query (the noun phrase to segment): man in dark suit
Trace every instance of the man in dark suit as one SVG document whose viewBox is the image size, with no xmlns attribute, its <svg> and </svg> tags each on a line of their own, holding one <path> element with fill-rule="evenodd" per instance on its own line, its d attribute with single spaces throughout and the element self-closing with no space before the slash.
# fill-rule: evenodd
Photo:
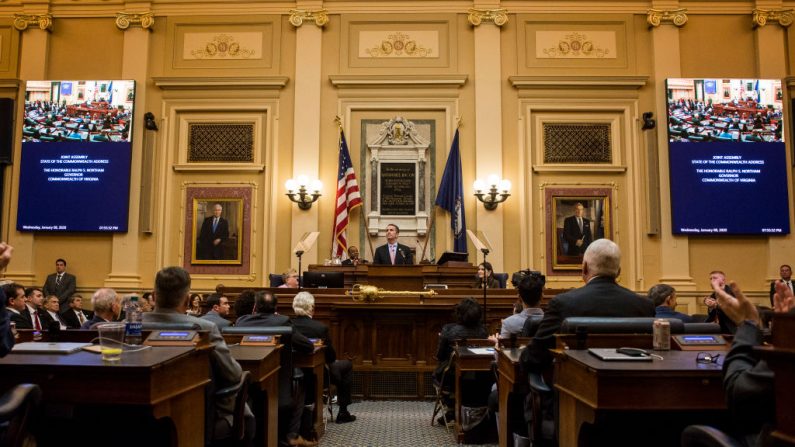
<svg viewBox="0 0 795 447">
<path fill-rule="evenodd" d="M 26 307 L 25 290 L 22 285 L 15 283 L 10 283 L 3 286 L 3 291 L 7 300 L 5 307 L 8 312 L 10 317 L 10 321 L 15 323 L 17 329 L 33 329 L 33 325 Z"/>
<path fill-rule="evenodd" d="M 722 334 L 735 334 L 737 327 L 735 323 L 723 312 L 718 301 L 715 292 L 705 298 L 703 302 L 708 307 L 708 315 L 705 322 L 718 323 Z M 726 276 L 724 272 L 716 270 L 711 272 L 709 277 L 711 285 L 716 282 L 721 284 L 727 294 L 732 295 L 733 291 L 726 282 Z"/>
<path fill-rule="evenodd" d="M 386 235 L 387 243 L 378 247 L 374 253 L 373 264 L 392 265 L 413 265 L 413 258 L 409 247 L 398 243 L 397 241 L 399 234 L 399 227 L 394 224 L 388 224 L 386 228 Z"/>
<path fill-rule="evenodd" d="M 791 279 L 792 274 L 792 270 L 790 265 L 785 264 L 780 266 L 780 281 L 792 291 L 795 291 Z M 777 281 L 773 280 L 770 285 L 770 292 L 769 292 L 771 307 L 775 306 L 774 305 L 774 299 L 775 289 Z"/>
<path fill-rule="evenodd" d="M 521 361 L 526 371 L 541 372 L 551 365 L 552 358 L 548 350 L 554 347 L 556 334 L 559 330 L 563 321 L 569 317 L 654 317 L 655 313 L 654 305 L 649 299 L 623 287 L 616 283 L 616 279 L 620 272 L 620 249 L 612 240 L 600 239 L 590 244 L 583 257 L 582 274 L 585 286 L 558 295 L 549 302 L 543 318 L 531 343 L 521 356 Z"/>
<path fill-rule="evenodd" d="M 197 255 L 197 259 L 201 259 L 218 260 L 223 259 L 223 250 L 222 243 L 229 238 L 229 228 L 228 221 L 221 216 L 223 209 L 221 203 L 216 203 L 213 208 L 213 216 L 206 217 L 202 224 L 198 240 Z"/>
<path fill-rule="evenodd" d="M 279 437 L 288 444 L 294 446 L 316 446 L 317 442 L 304 439 L 300 434 L 301 428 L 301 417 L 303 412 L 305 400 L 305 392 L 304 387 L 299 387 L 298 391 L 294 396 L 289 386 L 291 380 L 287 380 L 287 388 L 280 375 L 279 406 Z M 257 291 L 254 296 L 254 314 L 240 316 L 234 325 L 238 327 L 259 327 L 292 326 L 288 317 L 276 313 L 278 301 L 276 296 L 266 291 Z M 310 354 L 314 351 L 314 346 L 308 338 L 299 332 L 295 330 L 290 338 L 291 349 L 295 352 Z M 290 364 L 292 353 L 285 352 L 287 364 Z M 282 357 L 282 371 L 286 371 L 289 367 L 285 367 L 285 357 Z M 293 373 L 291 368 L 287 373 L 292 377 Z"/>
<path fill-rule="evenodd" d="M 6 312 L 6 297 L 2 288 L 0 291 L 0 357 L 5 356 L 12 348 L 14 344 L 14 337 L 11 330 L 9 318 Z M 5 269 L 11 259 L 13 249 L 14 248 L 4 242 L 0 242 L 0 270 Z"/>
<path fill-rule="evenodd" d="M 207 298 L 206 303 L 210 310 L 200 318 L 213 322 L 220 329 L 231 326 L 232 322 L 225 318 L 229 314 L 230 306 L 227 298 L 217 293 L 213 293 Z"/>
<path fill-rule="evenodd" d="M 66 273 L 67 264 L 65 260 L 60 258 L 56 260 L 56 273 L 48 275 L 42 291 L 45 296 L 54 295 L 58 296 L 60 306 L 64 308 L 67 306 L 68 300 L 76 291 L 76 278 L 73 274 Z"/>
<path fill-rule="evenodd" d="M 82 325 L 80 329 L 94 329 L 96 325 L 105 323 L 118 321 L 121 313 L 121 298 L 113 289 L 107 288 L 99 288 L 93 295 L 91 300 L 94 311 L 93 317 Z"/>
<path fill-rule="evenodd" d="M 354 246 L 350 246 L 347 251 L 348 253 L 348 259 L 342 260 L 342 265 L 353 265 L 355 266 L 361 264 L 367 264 L 368 261 L 360 258 L 360 253 L 358 247 Z"/>
<path fill-rule="evenodd" d="M 350 360 L 337 360 L 335 351 L 332 345 L 327 325 L 312 318 L 315 304 L 314 296 L 305 291 L 299 293 L 294 297 L 292 306 L 296 316 L 292 321 L 293 325 L 299 332 L 307 337 L 322 340 L 325 350 L 325 358 L 329 371 L 331 383 L 337 386 L 339 408 L 336 423 L 354 422 L 357 418 L 349 413 L 348 406 L 351 402 L 352 374 L 352 364 Z"/>
<path fill-rule="evenodd" d="M 70 297 L 68 303 L 68 308 L 61 313 L 61 317 L 66 324 L 68 329 L 80 329 L 83 323 L 84 323 L 90 319 L 88 315 L 82 310 L 82 296 L 75 294 Z"/>
<path fill-rule="evenodd" d="M 564 221 L 563 234 L 568 246 L 566 254 L 570 256 L 578 256 L 583 254 L 593 239 L 593 235 L 591 227 L 591 220 L 584 217 L 584 207 L 582 203 L 576 203 L 575 208 L 575 214 L 566 218 Z"/>
<path fill-rule="evenodd" d="M 67 329 L 67 325 L 62 319 L 59 314 L 59 304 L 58 297 L 54 295 L 50 295 L 45 298 L 44 304 L 40 313 L 42 323 L 44 330 L 51 330 L 53 327 L 53 323 L 58 324 L 58 330 L 63 330 Z"/>
</svg>

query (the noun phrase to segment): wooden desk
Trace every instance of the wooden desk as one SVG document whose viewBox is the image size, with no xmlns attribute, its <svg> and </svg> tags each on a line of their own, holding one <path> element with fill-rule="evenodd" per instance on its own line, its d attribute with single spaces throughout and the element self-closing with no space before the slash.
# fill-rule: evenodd
<svg viewBox="0 0 795 447">
<path fill-rule="evenodd" d="M 598 359 L 585 350 L 569 350 L 558 354 L 555 366 L 555 387 L 558 391 L 559 412 L 557 423 L 559 434 L 559 446 L 577 446 L 584 422 L 595 424 L 598 418 L 611 412 L 622 411 L 642 412 L 726 410 L 720 364 L 699 364 L 695 362 L 697 351 L 665 351 L 660 353 L 665 359 L 651 362 L 606 362 Z M 648 413 L 643 416 L 653 425 L 656 417 Z M 617 437 L 617 442 L 626 440 Z"/>
<path fill-rule="evenodd" d="M 295 367 L 311 369 L 315 377 L 315 403 L 314 424 L 313 424 L 319 440 L 323 435 L 325 430 L 323 407 L 323 395 L 325 367 L 325 346 L 315 347 L 313 354 L 306 354 L 294 353 L 293 358 Z"/>
<path fill-rule="evenodd" d="M 527 392 L 527 376 L 522 372 L 519 361 L 521 353 L 524 347 L 518 348 L 503 348 L 498 351 L 498 357 L 497 361 L 498 375 L 499 411 L 500 415 L 499 420 L 499 447 L 507 447 L 512 445 L 512 434 L 508 432 L 509 410 L 508 400 L 510 392 Z"/>
<path fill-rule="evenodd" d="M 279 393 L 278 372 L 280 368 L 280 350 L 284 347 L 280 345 L 274 347 L 242 346 L 237 344 L 229 346 L 232 357 L 239 362 L 243 370 L 251 372 L 254 382 L 259 383 L 259 389 L 265 396 L 260 396 L 256 399 L 255 412 L 257 423 L 257 440 L 261 440 L 264 446 L 275 446 L 278 442 L 278 405 Z"/>
<path fill-rule="evenodd" d="M 99 406 L 107 408 L 123 407 L 132 411 L 144 412 L 138 417 L 169 418 L 173 421 L 177 436 L 176 445 L 187 447 L 204 445 L 205 429 L 205 387 L 210 381 L 210 349 L 197 350 L 191 347 L 155 347 L 138 352 L 123 354 L 120 362 L 113 364 L 103 363 L 99 354 L 82 351 L 68 355 L 10 354 L 0 360 L 3 380 L 0 384 L 0 392 L 4 392 L 14 385 L 22 383 L 36 383 L 42 388 L 42 396 L 44 404 L 55 404 L 81 406 Z M 84 443 L 86 434 L 83 430 L 75 430 L 73 440 L 66 431 L 58 434 L 59 439 L 68 445 L 78 445 Z"/>
<path fill-rule="evenodd" d="M 464 433 L 462 427 L 462 399 L 463 395 L 461 383 L 461 377 L 464 372 L 474 372 L 491 371 L 491 366 L 494 359 L 494 353 L 484 354 L 476 354 L 469 350 L 469 346 L 456 346 L 455 349 L 456 354 L 454 363 L 455 367 L 455 418 L 456 438 L 458 443 L 464 443 Z M 472 347 L 494 348 L 493 342 L 489 344 L 483 343 L 473 343 Z"/>
</svg>

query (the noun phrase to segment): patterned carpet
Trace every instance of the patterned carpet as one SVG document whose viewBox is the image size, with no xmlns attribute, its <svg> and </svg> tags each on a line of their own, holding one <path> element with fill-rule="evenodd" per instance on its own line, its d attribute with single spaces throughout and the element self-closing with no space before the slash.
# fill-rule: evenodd
<svg viewBox="0 0 795 447">
<path fill-rule="evenodd" d="M 407 446 L 420 447 L 457 446 L 452 429 L 449 433 L 444 427 L 437 425 L 431 426 L 430 421 L 434 403 L 422 401 L 363 401 L 351 405 L 348 410 L 358 418 L 355 422 L 345 424 L 327 423 L 326 432 L 320 443 L 320 447 L 331 447 L 344 446 L 403 447 Z"/>
</svg>

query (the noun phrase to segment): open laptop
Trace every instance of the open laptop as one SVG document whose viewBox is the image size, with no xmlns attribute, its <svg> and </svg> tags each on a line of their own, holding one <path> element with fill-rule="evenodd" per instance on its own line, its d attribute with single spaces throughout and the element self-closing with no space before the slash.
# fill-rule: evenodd
<svg viewBox="0 0 795 447">
<path fill-rule="evenodd" d="M 48 342 L 27 342 L 17 344 L 13 347 L 12 352 L 17 353 L 29 353 L 52 354 L 67 354 L 78 351 L 87 346 L 91 346 L 91 343 L 59 342 L 52 343 Z"/>
</svg>

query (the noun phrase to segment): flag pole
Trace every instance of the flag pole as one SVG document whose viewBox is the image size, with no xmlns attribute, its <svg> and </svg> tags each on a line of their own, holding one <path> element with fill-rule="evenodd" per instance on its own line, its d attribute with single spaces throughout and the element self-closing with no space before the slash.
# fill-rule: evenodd
<svg viewBox="0 0 795 447">
<path fill-rule="evenodd" d="M 341 117 L 337 114 L 334 119 L 334 120 L 338 126 L 338 145 L 337 143 L 338 155 L 339 155 L 341 139 L 342 131 L 343 127 Z M 332 222 L 333 227 L 332 234 L 332 242 L 330 246 L 330 254 L 329 259 L 333 260 L 335 256 L 334 249 L 334 243 L 337 237 L 336 232 L 336 222 Z M 347 247 L 344 248 L 347 250 Z M 336 203 L 334 206 L 336 207 Z"/>
<path fill-rule="evenodd" d="M 433 206 L 430 217 L 430 221 L 427 234 L 426 232 L 425 240 L 423 246 L 422 255 L 420 259 L 420 263 L 426 259 L 425 257 L 427 250 L 428 242 L 430 238 L 430 235 L 433 230 L 435 223 L 436 206 Z"/>
<path fill-rule="evenodd" d="M 363 216 L 365 220 L 366 227 L 365 231 L 370 250 L 371 262 L 374 258 L 374 251 L 373 247 L 372 240 L 369 234 L 369 219 L 367 216 Z"/>
</svg>

